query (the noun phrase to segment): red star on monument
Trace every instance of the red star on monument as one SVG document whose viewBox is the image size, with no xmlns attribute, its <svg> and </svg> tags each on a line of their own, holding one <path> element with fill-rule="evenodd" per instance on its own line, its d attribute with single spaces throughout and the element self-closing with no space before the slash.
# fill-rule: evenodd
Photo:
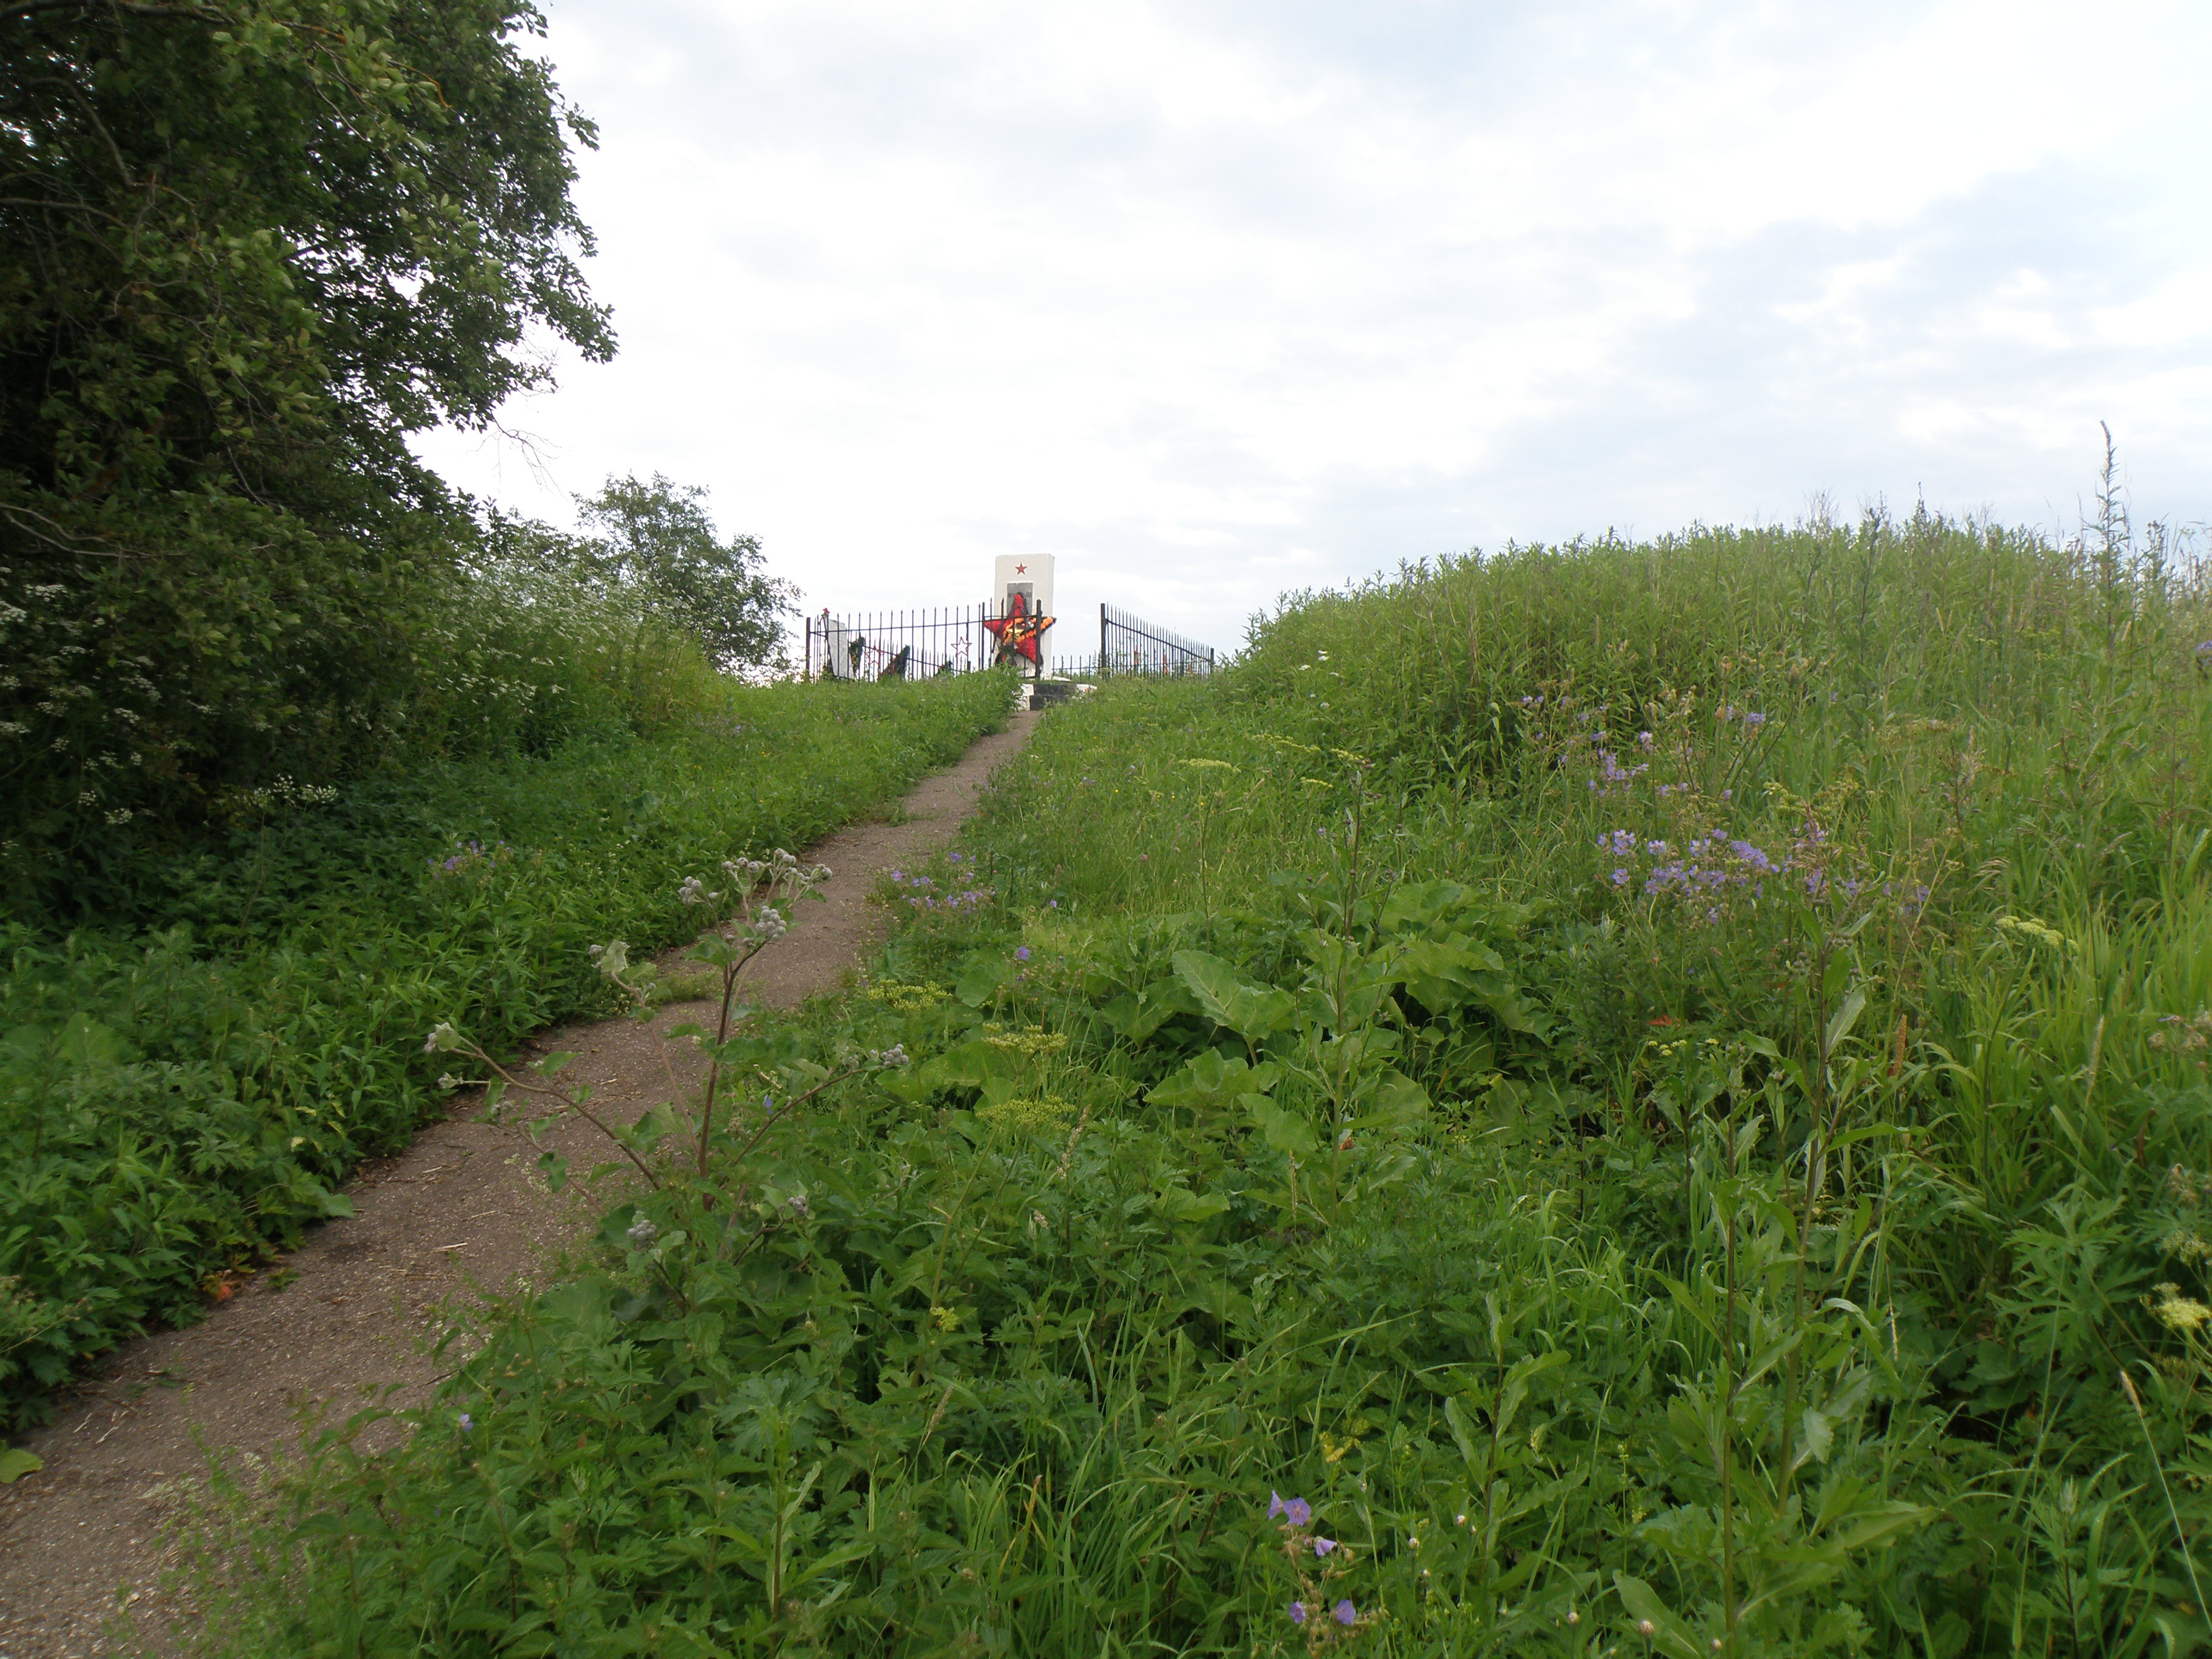
<svg viewBox="0 0 2212 1659">
<path fill-rule="evenodd" d="M 1027 568 L 1025 563 L 1018 563 L 1016 567 L 1016 574 L 1026 574 Z"/>
<path fill-rule="evenodd" d="M 997 640 L 999 661 L 1018 657 L 1041 667 L 1041 639 L 1055 618 L 1029 611 L 1027 596 L 1018 592 L 1010 597 L 1008 613 L 1004 617 L 987 618 L 982 624 Z"/>
</svg>

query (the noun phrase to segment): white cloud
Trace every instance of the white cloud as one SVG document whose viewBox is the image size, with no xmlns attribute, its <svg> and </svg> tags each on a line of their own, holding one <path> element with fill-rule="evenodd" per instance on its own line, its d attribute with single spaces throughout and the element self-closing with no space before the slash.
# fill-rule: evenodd
<svg viewBox="0 0 2212 1659">
<path fill-rule="evenodd" d="M 1096 4 L 553 1 L 550 56 L 605 135 L 578 191 L 603 246 L 593 283 L 616 308 L 623 354 L 511 415 L 544 439 L 547 478 L 495 442 L 441 435 L 427 451 L 459 482 L 550 515 L 611 471 L 657 471 L 712 486 L 723 522 L 757 532 L 815 605 L 949 603 L 979 595 L 997 550 L 1058 551 L 1064 612 L 1109 598 L 1225 643 L 1274 592 L 1500 538 L 1788 514 L 1820 487 L 2044 517 L 2087 476 L 2100 416 L 2114 422 L 2148 507 L 2212 516 L 2198 457 L 2212 433 L 2210 137 L 2191 117 L 2188 76 L 2212 44 L 2212 15 L 2197 6 L 1602 4 Z"/>
</svg>

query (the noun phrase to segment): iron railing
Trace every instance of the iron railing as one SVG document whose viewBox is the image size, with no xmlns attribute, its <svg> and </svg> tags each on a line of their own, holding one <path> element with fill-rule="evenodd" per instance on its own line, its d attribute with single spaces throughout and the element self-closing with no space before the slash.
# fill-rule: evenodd
<svg viewBox="0 0 2212 1659">
<path fill-rule="evenodd" d="M 989 605 L 834 617 L 826 611 L 804 619 L 806 678 L 866 680 L 920 678 L 993 666 L 999 659 L 998 638 L 987 624 L 1000 618 L 1000 607 Z M 1035 667 L 1023 665 L 1033 677 L 1042 676 L 1048 660 L 1053 674 L 1064 678 L 1093 680 L 1117 675 L 1211 673 L 1218 665 L 1214 649 L 1109 605 L 1100 605 L 1099 652 L 1096 656 L 1043 658 Z"/>
<path fill-rule="evenodd" d="M 1101 604 L 1099 653 L 1091 665 L 1095 675 L 1212 673 L 1217 662 L 1214 648 L 1144 620 L 1112 605 Z"/>
<path fill-rule="evenodd" d="M 989 665 L 993 659 L 990 635 L 982 625 L 988 607 L 979 605 L 833 617 L 827 611 L 805 618 L 806 678 L 866 680 L 927 678 Z"/>
<path fill-rule="evenodd" d="M 826 611 L 804 619 L 806 678 L 866 680 L 921 678 L 994 666 L 1000 654 L 998 637 L 988 624 L 1001 618 L 1001 608 L 989 602 L 976 605 L 834 617 Z M 1037 665 L 1021 665 L 1034 677 L 1043 672 L 1042 651 Z"/>
</svg>

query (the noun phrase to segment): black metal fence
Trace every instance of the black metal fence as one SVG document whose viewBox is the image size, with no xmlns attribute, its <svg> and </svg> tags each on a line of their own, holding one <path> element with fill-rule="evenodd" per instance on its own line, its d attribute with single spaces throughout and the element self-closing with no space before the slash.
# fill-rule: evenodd
<svg viewBox="0 0 2212 1659">
<path fill-rule="evenodd" d="M 988 624 L 1002 619 L 999 607 L 987 604 L 969 606 L 834 617 L 826 610 L 804 620 L 806 678 L 866 680 L 923 678 L 994 666 L 1000 654 L 999 637 Z M 1109 605 L 1101 605 L 1098 655 L 1045 658 L 1042 650 L 1036 665 L 1022 665 L 1033 677 L 1042 675 L 1048 659 L 1054 675 L 1073 679 L 1096 679 L 1116 675 L 1209 673 L 1217 666 L 1214 649 Z M 1040 644 L 1053 643 L 1048 632 Z"/>
<path fill-rule="evenodd" d="M 990 666 L 995 659 L 995 644 L 983 623 L 996 613 L 986 605 L 836 617 L 826 610 L 805 620 L 805 661 L 807 678 L 866 680 L 920 678 Z"/>
<path fill-rule="evenodd" d="M 1103 677 L 1118 674 L 1201 674 L 1212 672 L 1217 665 L 1214 648 L 1148 622 L 1115 606 L 1101 604 L 1099 653 L 1091 665 L 1093 672 Z"/>
</svg>

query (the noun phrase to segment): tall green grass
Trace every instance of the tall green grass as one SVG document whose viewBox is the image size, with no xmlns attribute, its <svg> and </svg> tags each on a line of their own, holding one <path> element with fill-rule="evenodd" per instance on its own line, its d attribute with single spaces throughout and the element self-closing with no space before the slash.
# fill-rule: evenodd
<svg viewBox="0 0 2212 1659">
<path fill-rule="evenodd" d="M 406 776 L 377 775 L 324 799 L 279 799 L 225 840 L 179 851 L 140 873 L 135 908 L 143 929 L 0 932 L 0 1422 L 35 1421 L 78 1364 L 149 1323 L 191 1322 L 206 1304 L 204 1281 L 295 1237 L 305 1222 L 344 1211 L 334 1187 L 363 1155 L 394 1147 L 441 1107 L 443 1061 L 422 1051 L 430 1025 L 459 1017 L 495 1046 L 605 1000 L 586 948 L 613 936 L 658 946 L 678 931 L 680 877 L 729 856 L 805 843 L 889 799 L 1003 717 L 1004 687 L 981 676 L 918 687 L 694 686 L 689 708 L 636 733 L 619 725 L 584 732 L 542 757 L 421 763 Z"/>
<path fill-rule="evenodd" d="M 2163 538 L 2099 533 L 2084 548 L 1929 517 L 1511 551 L 1287 602 L 1214 682 L 1112 685 L 1048 717 L 953 859 L 892 879 L 884 896 L 909 918 L 870 996 L 743 1041 L 774 1102 L 830 1079 L 803 1115 L 730 1100 L 710 1168 L 615 1210 L 572 1285 L 517 1306 L 399 1454 L 357 1458 L 334 1432 L 265 1522 L 207 1533 L 210 1582 L 241 1583 L 214 1651 L 1227 1652 L 2134 1655 L 2203 1645 L 2212 1164 L 2206 767 L 2212 748 L 2212 613 L 2200 570 Z M 896 1041 L 914 1066 L 838 1068 Z"/>
</svg>

